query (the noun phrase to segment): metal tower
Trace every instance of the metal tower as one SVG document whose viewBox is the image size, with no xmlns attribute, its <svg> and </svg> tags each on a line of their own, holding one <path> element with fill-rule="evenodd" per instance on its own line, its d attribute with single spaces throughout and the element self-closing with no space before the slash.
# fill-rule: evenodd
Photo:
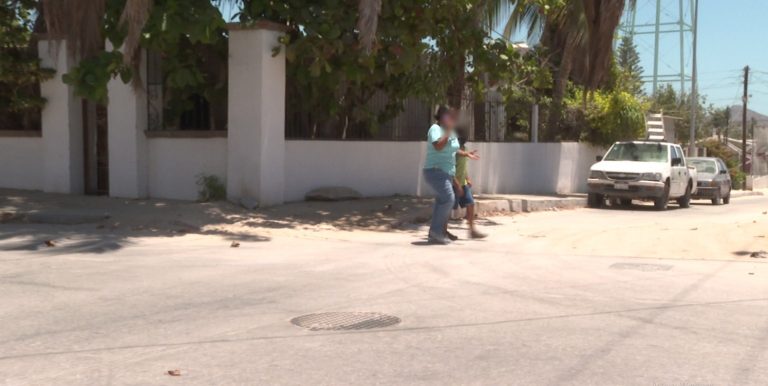
<svg viewBox="0 0 768 386">
<path fill-rule="evenodd" d="M 628 35 L 632 37 L 637 45 L 637 39 L 646 38 L 652 38 L 651 45 L 653 49 L 653 62 L 652 74 L 643 76 L 643 81 L 652 83 L 652 92 L 655 94 L 660 84 L 667 83 L 679 83 L 681 93 L 685 92 L 687 83 L 691 81 L 690 60 L 690 50 L 692 45 L 694 30 L 694 0 L 637 0 L 633 6 L 627 8 L 622 22 L 619 28 L 618 38 Z M 674 59 L 668 57 L 660 58 L 660 53 L 662 46 L 667 50 L 677 51 Z M 644 20 L 638 20 L 638 9 L 641 9 Z M 679 57 L 679 63 L 670 64 L 670 60 L 675 62 Z M 655 14 L 655 18 L 649 18 Z"/>
</svg>

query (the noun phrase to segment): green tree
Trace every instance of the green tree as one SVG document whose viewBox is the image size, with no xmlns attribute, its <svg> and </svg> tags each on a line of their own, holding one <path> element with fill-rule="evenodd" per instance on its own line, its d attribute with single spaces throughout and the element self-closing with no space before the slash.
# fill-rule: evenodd
<svg viewBox="0 0 768 386">
<path fill-rule="evenodd" d="M 54 70 L 41 68 L 37 53 L 36 39 L 32 36 L 37 14 L 37 1 L 29 0 L 0 0 L 0 129 L 11 129 L 15 130 L 28 128 L 39 129 L 39 113 L 46 100 L 39 95 L 39 82 L 49 79 L 54 75 Z"/>
<path fill-rule="evenodd" d="M 622 87 L 626 89 L 636 96 L 640 96 L 644 95 L 642 87 L 643 85 L 642 78 L 643 69 L 640 63 L 640 57 L 632 37 L 628 35 L 622 37 L 616 53 L 616 61 L 619 71 L 619 81 Z"/>
<path fill-rule="evenodd" d="M 690 136 L 691 114 L 691 95 L 678 93 L 669 83 L 660 88 L 651 98 L 651 111 L 660 112 L 669 117 L 677 118 L 675 126 L 676 135 L 678 141 L 684 143 L 688 141 Z M 700 94 L 696 103 L 697 119 L 698 123 L 696 136 L 700 138 L 708 136 L 707 131 L 711 129 L 712 125 L 711 113 L 713 109 L 712 107 L 706 107 L 706 97 Z"/>
</svg>

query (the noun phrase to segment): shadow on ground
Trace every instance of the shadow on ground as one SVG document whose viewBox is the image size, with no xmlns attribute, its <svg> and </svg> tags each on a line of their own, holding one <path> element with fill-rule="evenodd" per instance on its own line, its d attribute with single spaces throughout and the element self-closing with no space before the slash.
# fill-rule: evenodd
<svg viewBox="0 0 768 386">
<path fill-rule="evenodd" d="M 411 230 L 429 219 L 431 200 L 422 198 L 398 196 L 339 202 L 297 202 L 270 208 L 250 211 L 228 202 L 203 203 L 169 200 L 138 200 L 91 196 L 83 196 L 0 189 L 0 251 L 35 251 L 51 254 L 74 253 L 103 253 L 120 249 L 130 244 L 132 238 L 163 237 L 177 237 L 190 234 L 215 235 L 237 242 L 269 241 L 269 230 L 294 229 L 372 230 L 376 231 Z"/>
</svg>

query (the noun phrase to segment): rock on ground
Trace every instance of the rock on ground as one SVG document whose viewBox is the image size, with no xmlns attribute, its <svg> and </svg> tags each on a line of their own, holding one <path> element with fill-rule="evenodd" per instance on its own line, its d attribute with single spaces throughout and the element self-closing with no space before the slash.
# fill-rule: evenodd
<svg viewBox="0 0 768 386">
<path fill-rule="evenodd" d="M 360 199 L 363 196 L 355 190 L 347 187 L 321 187 L 308 192 L 305 196 L 306 200 L 311 201 L 336 201 Z"/>
</svg>

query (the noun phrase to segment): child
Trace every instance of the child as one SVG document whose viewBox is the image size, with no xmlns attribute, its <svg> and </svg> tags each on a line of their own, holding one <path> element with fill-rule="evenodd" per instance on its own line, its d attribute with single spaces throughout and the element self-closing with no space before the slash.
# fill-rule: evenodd
<svg viewBox="0 0 768 386">
<path fill-rule="evenodd" d="M 467 152 L 465 146 L 467 139 L 465 132 L 459 132 L 459 140 L 460 150 L 456 155 L 456 173 L 453 180 L 454 190 L 456 198 L 454 209 L 458 209 L 459 206 L 466 209 L 466 218 L 469 225 L 469 238 L 478 239 L 486 237 L 487 235 L 477 230 L 474 225 L 474 200 L 472 194 L 472 184 L 467 171 L 467 163 L 470 158 L 476 159 L 475 152 L 477 151 Z"/>
</svg>

